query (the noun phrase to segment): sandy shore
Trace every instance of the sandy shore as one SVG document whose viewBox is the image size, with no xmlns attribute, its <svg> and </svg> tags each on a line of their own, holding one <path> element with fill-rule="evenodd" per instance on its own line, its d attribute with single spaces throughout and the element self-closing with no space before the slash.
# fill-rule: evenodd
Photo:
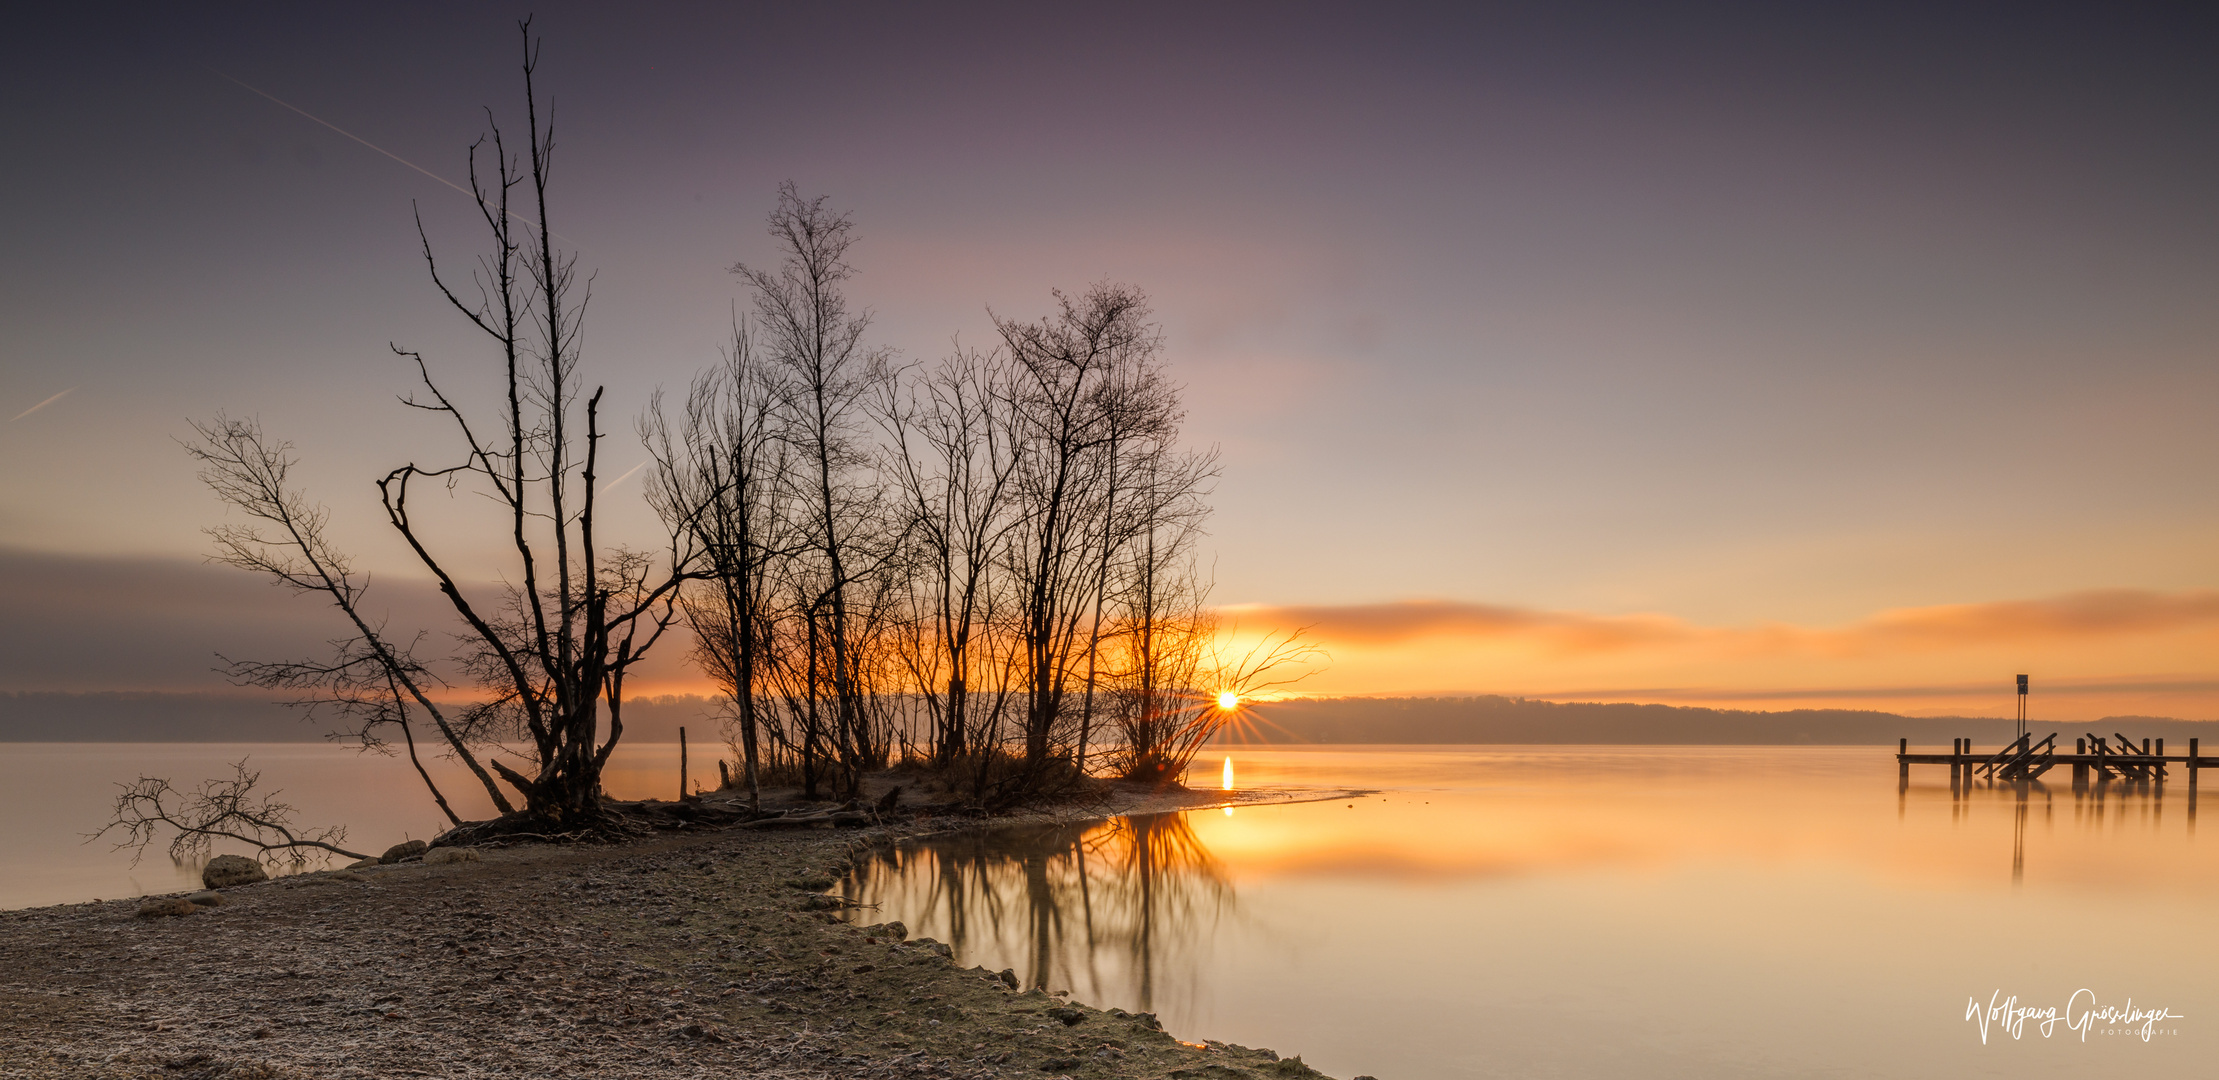
<svg viewBox="0 0 2219 1080">
<path fill-rule="evenodd" d="M 916 818 L 858 829 L 688 829 L 629 844 L 484 848 L 478 861 L 306 874 L 226 891 L 227 903 L 181 917 L 138 917 L 139 899 L 0 912 L 0 1076 L 234 1080 L 415 1077 L 996 1077 L 1297 1078 L 1321 1075 L 1265 1050 L 1176 1040 L 1147 1017 L 1072 1005 L 1038 991 L 1017 993 L 987 972 L 956 967 L 943 947 L 833 920 L 815 890 L 876 844 L 976 823 Z M 1081 810 L 994 820 L 1072 819 L 1226 804 L 1225 792 L 1121 796 Z M 1292 793 L 1242 792 L 1236 802 L 1291 801 Z"/>
</svg>

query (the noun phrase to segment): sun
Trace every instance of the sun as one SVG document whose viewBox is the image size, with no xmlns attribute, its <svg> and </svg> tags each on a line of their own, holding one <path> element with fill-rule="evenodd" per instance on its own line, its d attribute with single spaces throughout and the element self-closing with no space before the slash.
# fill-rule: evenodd
<svg viewBox="0 0 2219 1080">
<path fill-rule="evenodd" d="M 1229 711 L 1237 708 L 1240 700 L 1238 693 L 1228 691 L 1220 693 L 1217 697 L 1217 704 L 1220 709 Z"/>
</svg>

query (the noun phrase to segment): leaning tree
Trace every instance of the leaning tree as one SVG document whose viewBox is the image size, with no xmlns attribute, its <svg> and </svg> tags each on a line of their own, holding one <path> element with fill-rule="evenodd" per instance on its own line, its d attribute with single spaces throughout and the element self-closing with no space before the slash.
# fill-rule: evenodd
<svg viewBox="0 0 2219 1080">
<path fill-rule="evenodd" d="M 548 187 L 554 146 L 552 117 L 543 119 L 534 81 L 539 51 L 526 19 L 522 31 L 527 138 L 521 157 L 507 149 L 498 124 L 468 151 L 470 186 L 489 241 L 466 285 L 441 266 L 419 214 L 417 230 L 431 279 L 447 302 L 481 333 L 502 373 L 502 395 L 488 417 L 450 394 L 422 353 L 393 345 L 421 384 L 403 403 L 445 419 L 453 435 L 452 449 L 398 466 L 377 482 L 385 519 L 442 594 L 454 620 L 444 629 L 461 645 L 442 662 L 416 656 L 425 633 L 396 634 L 364 610 L 368 579 L 354 570 L 326 533 L 326 512 L 290 483 L 291 447 L 266 437 L 258 423 L 222 417 L 197 426 L 203 480 L 257 524 L 216 529 L 217 560 L 263 573 L 298 591 L 319 595 L 343 612 L 350 632 L 331 657 L 297 663 L 234 663 L 231 674 L 242 683 L 301 692 L 303 702 L 336 707 L 357 720 L 355 734 L 376 740 L 395 728 L 412 745 L 420 721 L 482 786 L 497 809 L 532 828 L 576 829 L 603 821 L 600 774 L 623 733 L 624 679 L 678 617 L 677 598 L 697 565 L 698 535 L 687 508 L 675 508 L 668 551 L 659 555 L 610 545 L 596 531 L 602 387 L 587 390 L 580 370 L 580 330 L 586 299 L 571 253 L 561 250 L 549 225 Z M 479 559 L 489 532 L 445 536 L 418 513 L 424 495 L 451 496 L 460 490 L 484 497 L 496 511 L 488 523 L 506 563 L 494 588 L 458 570 L 464 551 Z M 433 793 L 451 820 L 459 820 L 435 785 Z"/>
</svg>

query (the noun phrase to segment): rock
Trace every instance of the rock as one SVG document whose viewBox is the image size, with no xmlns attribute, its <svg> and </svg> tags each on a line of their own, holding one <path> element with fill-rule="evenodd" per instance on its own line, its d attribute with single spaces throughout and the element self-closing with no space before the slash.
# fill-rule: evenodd
<svg viewBox="0 0 2219 1080">
<path fill-rule="evenodd" d="M 1075 1026 L 1085 1020 L 1085 1013 L 1078 1009 L 1067 1007 L 1057 1007 L 1046 1010 L 1046 1015 L 1061 1022 L 1067 1026 Z"/>
<path fill-rule="evenodd" d="M 377 861 L 382 864 L 392 864 L 420 857 L 426 852 L 429 844 L 420 840 L 411 840 L 387 849 Z"/>
<path fill-rule="evenodd" d="M 378 866 L 382 864 L 379 858 L 372 857 L 360 860 L 350 864 L 345 868 L 348 870 L 358 870 Z"/>
<path fill-rule="evenodd" d="M 229 902 L 222 893 L 211 890 L 204 890 L 187 895 L 184 899 L 193 904 L 206 907 L 220 906 Z"/>
<path fill-rule="evenodd" d="M 889 938 L 895 941 L 901 941 L 907 939 L 907 927 L 899 920 L 886 923 L 869 925 L 862 928 L 862 932 L 867 936 Z"/>
<path fill-rule="evenodd" d="M 1004 969 L 996 975 L 997 979 L 1013 991 L 1019 987 L 1019 981 L 1013 969 Z"/>
<path fill-rule="evenodd" d="M 482 861 L 477 849 L 466 847 L 446 847 L 432 849 L 423 853 L 422 860 L 425 865 L 443 865 Z"/>
<path fill-rule="evenodd" d="M 202 880 L 205 887 L 212 890 L 251 884 L 268 880 L 268 874 L 257 861 L 243 856 L 233 855 L 222 855 L 211 859 L 202 871 Z"/>
<path fill-rule="evenodd" d="M 199 907 L 183 897 L 147 898 L 136 911 L 136 917 L 145 918 L 184 916 L 195 913 Z"/>
</svg>

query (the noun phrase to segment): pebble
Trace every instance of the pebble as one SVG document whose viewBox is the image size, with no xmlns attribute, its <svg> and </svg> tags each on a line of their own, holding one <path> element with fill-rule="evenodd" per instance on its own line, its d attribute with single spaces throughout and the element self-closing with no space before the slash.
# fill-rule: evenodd
<svg viewBox="0 0 2219 1080">
<path fill-rule="evenodd" d="M 190 915 L 199 910 L 198 906 L 183 897 L 162 897 L 148 899 L 140 904 L 136 912 L 136 917 L 149 918 Z"/>
</svg>

